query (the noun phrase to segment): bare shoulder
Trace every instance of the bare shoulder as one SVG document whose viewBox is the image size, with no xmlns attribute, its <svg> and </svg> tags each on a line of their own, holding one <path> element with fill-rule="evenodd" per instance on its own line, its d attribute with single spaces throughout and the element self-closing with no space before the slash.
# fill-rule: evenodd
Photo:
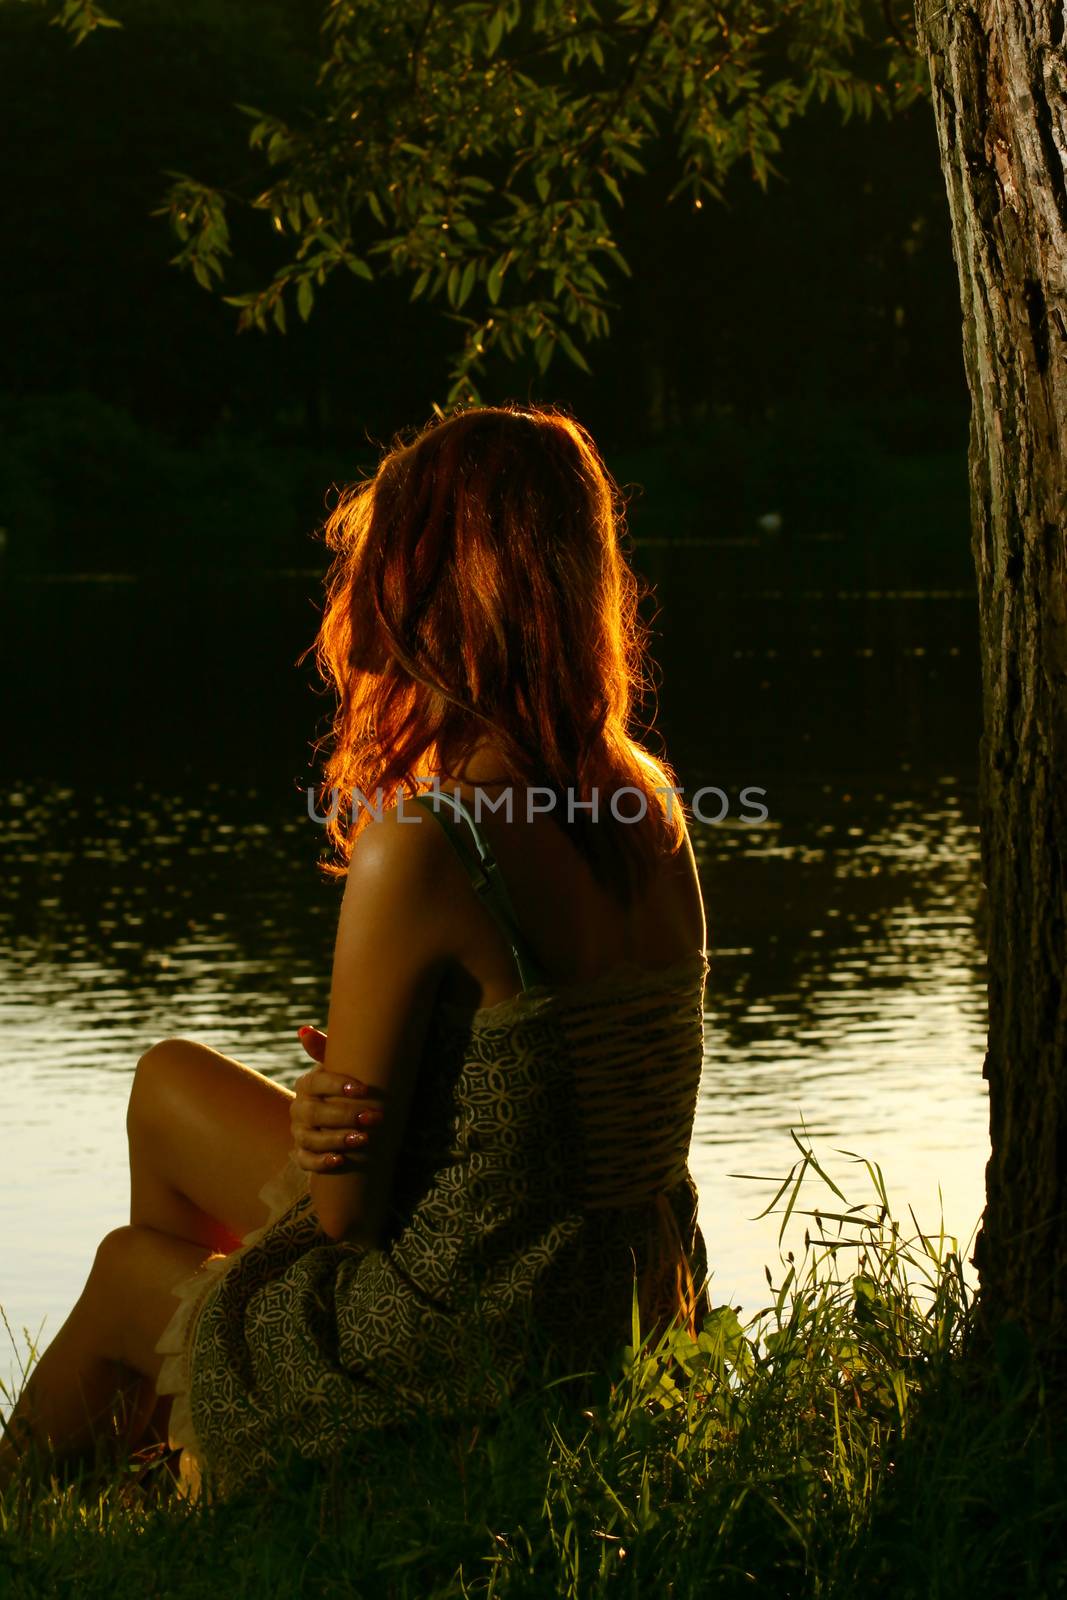
<svg viewBox="0 0 1067 1600">
<path fill-rule="evenodd" d="M 439 876 L 443 841 L 437 836 L 440 830 L 419 806 L 407 800 L 373 815 L 359 834 L 353 847 L 348 875 L 349 883 L 354 880 L 361 888 L 380 890 L 392 885 L 396 893 L 425 893 Z"/>
<path fill-rule="evenodd" d="M 387 1009 L 391 993 L 402 1008 L 412 1005 L 415 991 L 426 1000 L 455 951 L 450 915 L 454 899 L 454 885 L 449 889 L 448 841 L 434 837 L 440 832 L 418 807 L 409 803 L 383 810 L 365 823 L 354 842 L 338 915 L 334 974 L 343 969 L 346 988 L 382 1010 Z"/>
</svg>

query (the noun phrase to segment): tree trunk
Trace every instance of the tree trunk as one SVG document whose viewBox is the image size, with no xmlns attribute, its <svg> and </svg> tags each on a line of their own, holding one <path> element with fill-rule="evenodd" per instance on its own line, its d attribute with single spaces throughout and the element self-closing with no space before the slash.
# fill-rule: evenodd
<svg viewBox="0 0 1067 1600">
<path fill-rule="evenodd" d="M 1067 1299 L 1067 555 L 1067 470 L 1067 62 L 1064 55 L 1065 7 L 1050 0 L 915 0 L 920 42 L 927 55 L 962 298 L 965 363 L 971 396 L 970 465 L 973 548 L 978 580 L 984 713 L 980 767 L 982 863 L 988 893 L 989 1037 L 984 1072 L 989 1084 L 991 1144 L 985 1213 L 976 1253 L 986 1327 L 1016 1320 L 1040 1345 L 1063 1340 Z"/>
</svg>

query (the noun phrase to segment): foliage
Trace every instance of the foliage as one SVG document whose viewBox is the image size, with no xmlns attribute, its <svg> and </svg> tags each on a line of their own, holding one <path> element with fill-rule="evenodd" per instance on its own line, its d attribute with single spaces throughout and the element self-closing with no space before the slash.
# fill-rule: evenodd
<svg viewBox="0 0 1067 1600">
<path fill-rule="evenodd" d="M 610 275 L 629 272 L 611 217 L 634 178 L 671 151 L 670 197 L 697 208 L 722 197 L 726 174 L 743 162 L 763 189 L 778 172 L 783 130 L 813 102 L 836 101 L 844 118 L 903 109 L 927 91 L 927 66 L 887 4 L 866 0 L 580 0 L 465 0 L 449 6 L 423 0 L 328 0 L 323 18 L 319 75 L 299 122 L 248 106 L 251 147 L 261 154 L 270 181 L 246 197 L 176 172 L 165 208 L 181 245 L 174 259 L 208 289 L 221 286 L 231 251 L 230 207 L 244 197 L 286 243 L 286 255 L 268 284 L 225 297 L 240 310 L 239 326 L 285 329 L 292 308 L 306 321 L 324 282 L 341 267 L 363 281 L 389 273 L 411 282 L 411 297 L 437 300 L 463 332 L 447 402 L 469 401 L 493 351 L 512 361 L 529 351 L 543 373 L 558 349 L 586 369 L 582 343 L 609 332 Z M 84 0 L 66 0 L 63 15 L 81 38 L 96 15 Z"/>
<path fill-rule="evenodd" d="M 51 24 L 60 27 L 68 33 L 76 45 L 81 43 L 98 28 L 120 28 L 122 23 L 91 0 L 59 0 L 58 5 L 51 5 L 51 0 L 15 0 L 21 4 L 49 4 L 54 13 L 49 20 Z"/>
<path fill-rule="evenodd" d="M 317 559 L 310 532 L 322 513 L 330 479 L 355 474 L 355 453 L 280 446 L 277 442 L 219 432 L 184 450 L 125 411 L 83 391 L 64 394 L 20 397 L 0 393 L 0 525 L 12 567 L 25 572 L 53 568 L 81 571 L 266 568 Z"/>
<path fill-rule="evenodd" d="M 163 1468 L 134 1482 L 127 1467 L 101 1483 L 69 1481 L 14 1485 L 0 1503 L 0 1555 L 12 1597 L 73 1591 L 85 1596 L 255 1594 L 462 1596 L 779 1594 L 785 1596 L 1049 1594 L 1067 1574 L 1063 1534 L 1063 1442 L 1028 1351 L 1012 1347 L 982 1376 L 959 1360 L 973 1312 L 957 1249 L 942 1233 L 906 1236 L 888 1215 L 881 1172 L 865 1164 L 875 1190 L 871 1205 L 811 1207 L 804 1258 L 786 1268 L 766 1307 L 745 1327 L 729 1306 L 718 1306 L 696 1342 L 681 1334 L 642 1344 L 639 1328 L 612 1377 L 602 1376 L 579 1401 L 557 1388 L 513 1400 L 492 1424 L 396 1432 L 326 1471 L 291 1467 L 264 1493 L 212 1507 L 178 1502 Z M 804 1144 L 777 1202 L 798 1216 L 802 1182 L 819 1167 Z"/>
</svg>

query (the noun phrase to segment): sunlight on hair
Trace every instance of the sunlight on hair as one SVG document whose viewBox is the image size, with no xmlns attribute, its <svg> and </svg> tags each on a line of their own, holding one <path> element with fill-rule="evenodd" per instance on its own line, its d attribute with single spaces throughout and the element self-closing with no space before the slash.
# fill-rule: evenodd
<svg viewBox="0 0 1067 1600">
<path fill-rule="evenodd" d="M 347 489 L 323 529 L 334 555 L 315 652 L 321 674 L 338 695 L 321 789 L 337 789 L 343 802 L 326 830 L 340 860 L 325 870 L 343 875 L 356 837 L 369 818 L 364 808 L 344 806 L 354 790 L 417 793 L 420 774 L 455 775 L 478 743 L 496 747 L 513 782 L 573 791 L 581 799 L 628 785 L 647 797 L 648 815 L 638 826 L 580 814 L 564 822 L 598 878 L 626 896 L 664 846 L 676 850 L 685 835 L 681 810 L 667 791 L 675 779 L 668 766 L 634 736 L 651 725 L 636 722 L 636 708 L 652 694 L 645 627 L 638 613 L 643 591 L 620 546 L 625 527 L 620 494 L 586 429 L 558 410 L 475 406 L 438 421 L 387 451 L 374 476 Z"/>
</svg>

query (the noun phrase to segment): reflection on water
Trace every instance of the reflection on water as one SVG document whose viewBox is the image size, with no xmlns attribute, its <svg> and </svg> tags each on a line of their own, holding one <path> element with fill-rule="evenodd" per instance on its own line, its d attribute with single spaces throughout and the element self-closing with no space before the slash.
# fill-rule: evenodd
<svg viewBox="0 0 1067 1600">
<path fill-rule="evenodd" d="M 940 1184 L 947 1227 L 967 1238 L 980 1213 L 987 1134 L 982 1065 L 985 1005 L 974 789 L 975 695 L 970 602 L 957 598 L 838 596 L 838 606 L 787 604 L 766 595 L 708 610 L 696 631 L 697 584 L 686 571 L 662 601 L 671 632 L 661 646 L 668 745 L 688 794 L 703 783 L 765 786 L 768 822 L 693 826 L 708 910 L 711 953 L 705 1073 L 691 1157 L 714 1273 L 713 1294 L 754 1311 L 765 1299 L 764 1263 L 777 1264 L 777 1217 L 754 1221 L 795 1156 L 788 1129 L 804 1125 L 849 1198 L 870 1197 L 840 1149 L 881 1162 L 897 1214 L 937 1228 Z M 197 1037 L 288 1083 L 306 1066 L 294 1034 L 304 1021 L 324 1022 L 339 886 L 315 870 L 322 834 L 306 817 L 300 767 L 315 720 L 298 696 L 271 717 L 272 684 L 237 718 L 221 677 L 215 687 L 224 712 L 211 723 L 205 668 L 180 706 L 181 674 L 134 685 L 113 649 L 104 668 L 87 653 L 77 723 L 64 747 L 38 737 L 40 764 L 29 765 L 34 728 L 54 727 L 70 685 L 28 691 L 18 707 L 18 738 L 0 797 L 0 1022 L 7 1047 L 0 1073 L 0 1123 L 5 1133 L 5 1181 L 0 1192 L 0 1299 L 23 1350 L 22 1327 L 50 1339 L 76 1297 L 100 1235 L 128 1219 L 124 1110 L 134 1063 L 148 1044 L 171 1033 Z M 308 600 L 290 590 L 258 605 L 274 667 L 292 662 L 307 640 Z M 187 770 L 226 775 L 217 781 L 160 779 L 157 760 L 180 739 L 188 746 Z M 167 719 L 141 723 L 137 709 L 163 690 L 169 695 Z M 118 707 L 97 697 L 106 681 L 129 702 Z M 10 1384 L 15 1355 L 1 1354 L 0 1377 Z M 224 770 L 209 757 L 225 747 L 232 759 Z M 151 774 L 120 784 L 116 773 Z"/>
<path fill-rule="evenodd" d="M 775 1192 L 769 1183 L 746 1185 L 731 1173 L 783 1176 L 793 1156 L 786 1130 L 805 1126 L 822 1160 L 852 1201 L 872 1199 L 870 1182 L 836 1151 L 852 1151 L 883 1165 L 895 1213 L 906 1223 L 909 1203 L 927 1230 L 944 1220 L 965 1242 L 980 1213 L 988 1128 L 982 1065 L 985 1019 L 984 969 L 977 918 L 980 889 L 973 796 L 945 782 L 931 795 L 870 795 L 862 805 L 819 792 L 785 822 L 772 819 L 759 830 L 704 830 L 702 870 L 716 952 L 708 1003 L 705 1075 L 692 1157 L 719 1293 L 753 1308 L 760 1302 L 763 1266 L 776 1260 L 778 1219 L 747 1223 Z"/>
</svg>

